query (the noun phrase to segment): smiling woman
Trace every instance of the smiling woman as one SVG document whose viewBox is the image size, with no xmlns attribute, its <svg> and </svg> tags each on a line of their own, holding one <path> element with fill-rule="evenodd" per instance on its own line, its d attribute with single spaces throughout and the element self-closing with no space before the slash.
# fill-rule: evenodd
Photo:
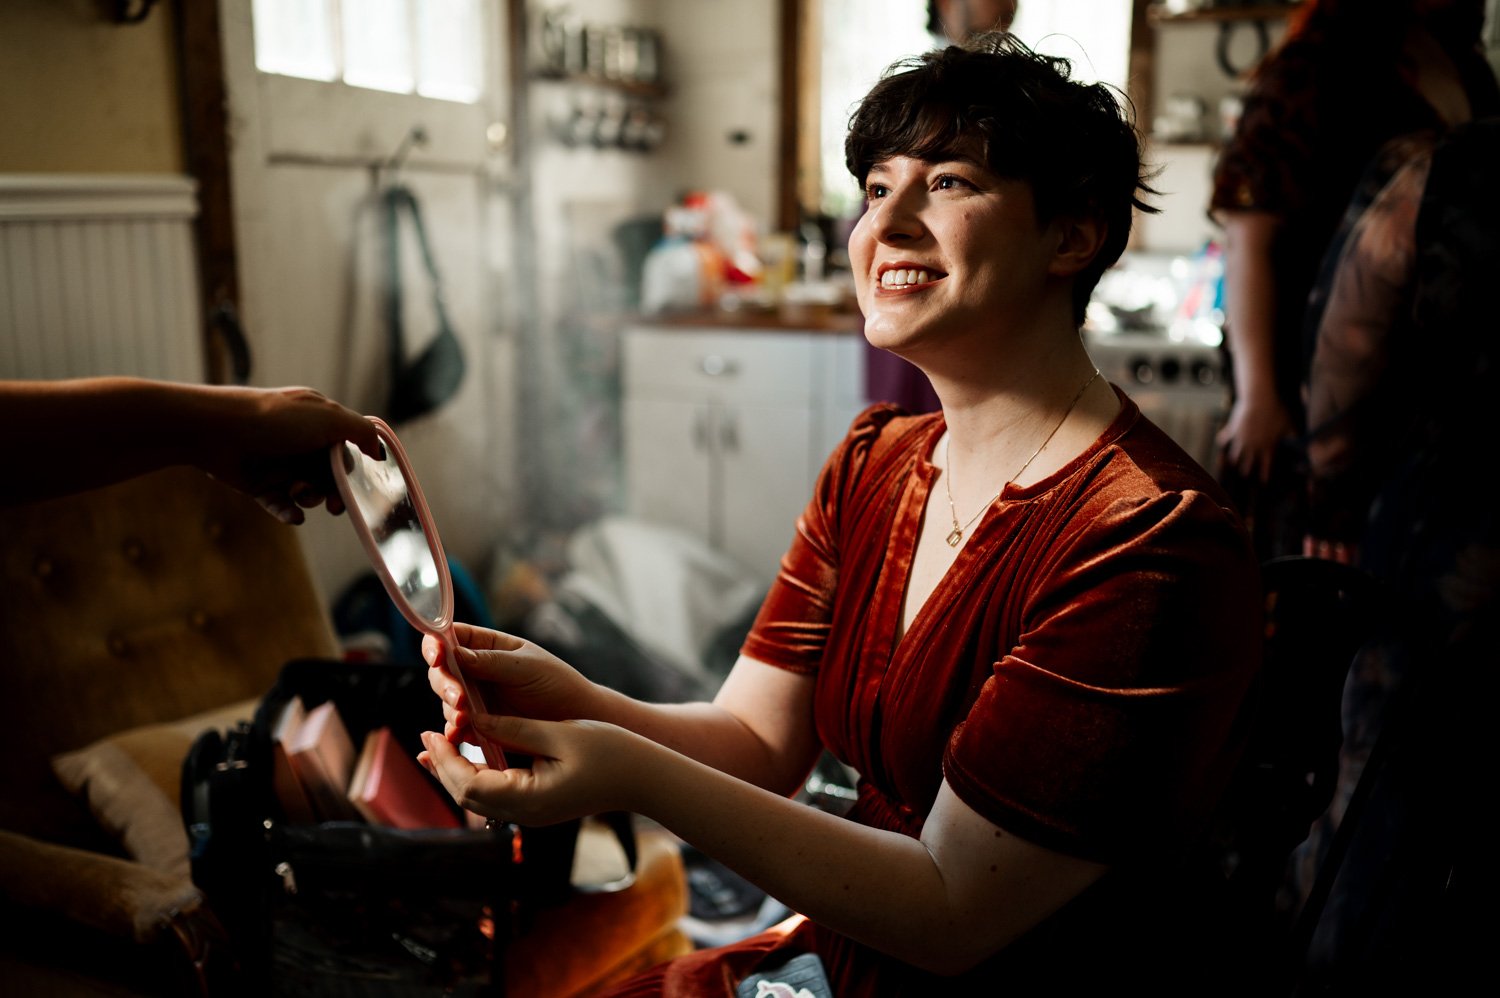
<svg viewBox="0 0 1500 998">
<path fill-rule="evenodd" d="M 857 108 L 845 150 L 869 205 L 850 243 L 856 282 L 871 341 L 921 366 L 942 399 L 942 412 L 913 416 L 883 404 L 863 412 L 828 460 L 738 660 L 712 704 L 649 705 L 593 683 L 543 649 L 510 635 L 456 626 L 458 668 L 509 716 L 491 716 L 469 702 L 430 644 L 431 684 L 445 702 L 446 732 L 427 735 L 424 761 L 464 806 L 491 817 L 541 825 L 607 809 L 634 811 L 657 821 L 800 914 L 742 943 L 683 956 L 624 986 L 618 995 L 758 995 L 778 984 L 817 995 L 1060 994 L 1149 983 L 1154 994 L 1227 993 L 1208 973 L 1226 940 L 1185 861 L 1225 786 L 1239 747 L 1236 721 L 1259 656 L 1261 597 L 1246 535 L 1212 480 L 1093 368 L 1078 333 L 1083 307 L 1100 272 L 1122 251 L 1143 186 L 1136 136 L 1109 89 L 1070 81 L 1067 66 L 1000 35 L 895 65 Z M 860 776 L 858 799 L 842 818 L 789 798 L 825 749 Z M 452 747 L 473 732 L 533 758 L 531 769 L 483 770 Z"/>
</svg>

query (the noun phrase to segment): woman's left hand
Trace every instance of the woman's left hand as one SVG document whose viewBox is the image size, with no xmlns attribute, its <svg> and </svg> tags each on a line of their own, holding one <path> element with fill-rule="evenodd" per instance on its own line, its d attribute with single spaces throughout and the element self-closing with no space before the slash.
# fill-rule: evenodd
<svg viewBox="0 0 1500 998">
<path fill-rule="evenodd" d="M 638 810 L 635 790 L 651 769 L 650 754 L 660 748 L 648 740 L 613 724 L 584 720 L 550 721 L 483 714 L 469 718 L 475 732 L 510 751 L 533 756 L 532 766 L 494 770 L 472 764 L 445 736 L 431 731 L 423 734 L 424 751 L 417 756 L 464 809 L 488 817 L 525 826 L 543 826 L 608 811 Z"/>
</svg>

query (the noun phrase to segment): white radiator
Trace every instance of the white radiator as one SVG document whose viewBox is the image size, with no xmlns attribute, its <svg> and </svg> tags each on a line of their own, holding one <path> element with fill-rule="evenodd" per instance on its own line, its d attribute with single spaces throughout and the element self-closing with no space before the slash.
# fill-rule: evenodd
<svg viewBox="0 0 1500 998">
<path fill-rule="evenodd" d="M 0 175 L 0 378 L 43 379 L 105 374 L 132 375 L 178 381 L 203 381 L 206 374 L 193 226 L 197 209 L 195 181 L 176 175 Z"/>
</svg>

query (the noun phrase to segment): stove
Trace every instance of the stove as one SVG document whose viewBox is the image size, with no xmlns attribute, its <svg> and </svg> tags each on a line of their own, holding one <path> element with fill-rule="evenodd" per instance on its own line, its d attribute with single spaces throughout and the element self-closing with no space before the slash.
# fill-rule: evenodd
<svg viewBox="0 0 1500 998">
<path fill-rule="evenodd" d="M 1230 398 L 1228 378 L 1220 348 L 1202 339 L 1174 339 L 1164 330 L 1096 332 L 1084 327 L 1085 346 L 1105 378 L 1125 391 L 1146 415 L 1207 469 L 1213 470 L 1218 459 L 1214 438 L 1228 414 Z"/>
</svg>

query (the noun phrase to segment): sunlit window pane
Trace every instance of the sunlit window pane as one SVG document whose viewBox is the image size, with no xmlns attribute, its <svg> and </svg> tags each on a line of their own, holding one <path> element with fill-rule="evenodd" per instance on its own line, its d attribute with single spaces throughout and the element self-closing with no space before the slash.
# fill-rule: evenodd
<svg viewBox="0 0 1500 998">
<path fill-rule="evenodd" d="M 482 78 L 480 38 L 481 34 L 478 0 L 422 0 L 418 6 L 417 42 L 418 92 L 424 96 L 466 102 L 475 102 L 482 92 Z"/>
<path fill-rule="evenodd" d="M 415 89 L 411 41 L 412 21 L 408 0 L 342 0 L 342 17 L 344 66 L 343 80 L 350 85 L 401 93 L 410 93 Z"/>
<path fill-rule="evenodd" d="M 331 0 L 255 0 L 253 10 L 256 65 L 261 71 L 318 80 L 335 80 L 338 76 L 334 39 Z"/>
<path fill-rule="evenodd" d="M 1131 3 L 1127 0 L 1069 0 L 1068 3 L 1021 3 L 1012 26 L 1012 32 L 1038 52 L 1064 57 L 1071 61 L 1073 78 L 1086 82 L 1101 82 L 1123 89 L 1127 81 L 1131 19 Z"/>
<path fill-rule="evenodd" d="M 345 83 L 352 86 L 468 103 L 478 102 L 484 92 L 483 0 L 254 0 L 253 10 L 257 68 L 264 72 Z"/>
<path fill-rule="evenodd" d="M 889 64 L 903 57 L 919 54 L 932 46 L 932 38 L 926 33 L 926 5 L 908 0 L 823 0 L 822 31 L 823 39 L 821 72 L 820 153 L 822 168 L 823 211 L 836 217 L 852 217 L 863 195 L 845 168 L 843 150 L 850 112 Z"/>
</svg>

